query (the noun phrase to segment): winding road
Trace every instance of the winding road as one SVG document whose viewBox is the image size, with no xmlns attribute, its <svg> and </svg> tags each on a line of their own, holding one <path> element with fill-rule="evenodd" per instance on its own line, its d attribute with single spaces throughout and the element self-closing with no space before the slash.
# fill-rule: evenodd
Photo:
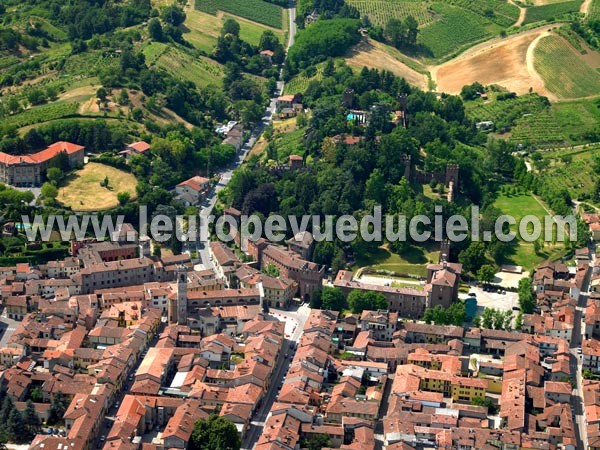
<svg viewBox="0 0 600 450">
<path fill-rule="evenodd" d="M 222 173 L 218 184 L 209 195 L 203 204 L 200 214 L 200 223 L 201 227 L 208 227 L 209 220 L 217 200 L 217 196 L 218 192 L 225 188 L 230 181 L 234 171 L 243 163 L 246 156 L 256 143 L 265 128 L 271 124 L 276 110 L 276 96 L 283 94 L 285 85 L 280 73 L 280 79 L 277 83 L 277 87 L 274 98 L 272 98 L 266 110 L 261 122 L 252 130 L 249 140 L 244 144 L 235 162 Z M 190 251 L 194 246 L 198 254 L 200 262 L 206 269 L 214 269 L 210 256 L 208 242 L 197 241 L 184 246 L 184 251 Z M 296 17 L 296 9 L 292 2 L 290 2 L 289 15 L 289 31 L 287 49 L 288 50 L 294 45 L 297 29 L 295 21 Z M 203 236 L 209 236 L 206 228 L 204 228 Z"/>
</svg>

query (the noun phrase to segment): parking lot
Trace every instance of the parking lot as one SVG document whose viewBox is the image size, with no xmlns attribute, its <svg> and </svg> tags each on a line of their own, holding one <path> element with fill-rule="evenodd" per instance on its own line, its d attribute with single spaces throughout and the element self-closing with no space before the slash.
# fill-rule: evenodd
<svg viewBox="0 0 600 450">
<path fill-rule="evenodd" d="M 486 292 L 480 287 L 471 287 L 469 293 L 473 293 L 476 294 L 478 310 L 482 310 L 484 307 L 489 308 L 493 308 L 504 311 L 512 310 L 519 307 L 518 296 L 516 292 L 505 291 L 505 294 L 499 293 L 497 291 L 493 292 Z M 460 294 L 459 297 L 463 299 L 467 298 L 469 294 Z"/>
</svg>

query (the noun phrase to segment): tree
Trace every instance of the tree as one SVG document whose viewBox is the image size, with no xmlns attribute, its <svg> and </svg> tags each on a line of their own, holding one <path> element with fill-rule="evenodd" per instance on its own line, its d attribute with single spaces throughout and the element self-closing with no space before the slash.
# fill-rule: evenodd
<svg viewBox="0 0 600 450">
<path fill-rule="evenodd" d="M 489 415 L 493 415 L 497 413 L 498 409 L 498 408 L 493 402 L 493 400 L 487 397 L 474 397 L 472 401 L 472 405 L 477 406 L 483 406 L 488 408 Z"/>
<path fill-rule="evenodd" d="M 343 292 L 339 288 L 333 287 L 324 287 L 321 294 L 322 302 L 322 308 L 328 310 L 341 311 L 346 305 L 346 299 Z"/>
<path fill-rule="evenodd" d="M 117 195 L 117 197 L 118 201 L 121 206 L 124 206 L 130 201 L 131 195 L 129 192 L 123 191 L 125 192 L 119 192 Z"/>
<path fill-rule="evenodd" d="M 174 5 L 170 5 L 165 7 L 161 11 L 161 17 L 164 22 L 176 27 L 182 24 L 186 20 L 186 15 L 183 9 L 178 6 Z"/>
<path fill-rule="evenodd" d="M 62 170 L 56 167 L 52 167 L 47 170 L 47 171 L 46 175 L 49 181 L 55 186 L 57 186 L 63 176 Z"/>
<path fill-rule="evenodd" d="M 463 250 L 459 255 L 459 262 L 463 264 L 465 271 L 472 272 L 476 271 L 484 264 L 485 260 L 485 248 L 482 242 L 472 242 L 467 249 Z"/>
<path fill-rule="evenodd" d="M 313 309 L 321 309 L 322 305 L 322 289 L 318 289 L 313 290 L 313 291 L 310 298 L 310 307 Z"/>
<path fill-rule="evenodd" d="M 306 439 L 302 442 L 301 447 L 310 450 L 319 450 L 322 448 L 327 448 L 331 447 L 331 440 L 329 436 L 325 434 L 319 434 L 314 436 L 309 439 Z"/>
<path fill-rule="evenodd" d="M 27 439 L 23 432 L 25 423 L 21 414 L 16 408 L 11 410 L 6 423 L 6 430 L 10 435 L 12 440 L 19 442 L 23 442 L 23 438 Z"/>
<path fill-rule="evenodd" d="M 47 182 L 42 185 L 41 190 L 41 194 L 44 199 L 50 202 L 56 201 L 55 200 L 58 195 L 58 189 L 52 184 Z"/>
<path fill-rule="evenodd" d="M 61 422 L 66 411 L 69 403 L 67 397 L 63 393 L 59 391 L 51 400 L 48 417 L 47 424 L 52 425 L 57 424 Z"/>
<path fill-rule="evenodd" d="M 477 276 L 480 281 L 484 283 L 491 283 L 494 281 L 495 277 L 496 269 L 493 265 L 487 264 L 482 266 L 481 266 L 477 273 Z"/>
<path fill-rule="evenodd" d="M 222 36 L 231 35 L 237 37 L 239 37 L 240 30 L 240 26 L 238 22 L 233 19 L 227 19 L 223 24 L 223 26 L 221 30 L 221 34 Z"/>
<path fill-rule="evenodd" d="M 26 407 L 22 415 L 25 428 L 27 432 L 27 440 L 32 439 L 41 429 L 41 423 L 39 418 L 35 410 L 34 403 L 30 400 L 26 403 Z"/>
<path fill-rule="evenodd" d="M 280 276 L 280 271 L 278 267 L 271 263 L 269 263 L 264 270 L 264 273 L 268 275 L 269 276 L 276 278 Z"/>
<path fill-rule="evenodd" d="M 522 313 L 527 314 L 533 314 L 535 307 L 535 299 L 533 295 L 533 291 L 532 282 L 530 278 L 524 278 L 519 281 L 518 288 L 519 303 L 520 307 Z"/>
<path fill-rule="evenodd" d="M 153 17 L 148 23 L 148 31 L 151 38 L 159 42 L 164 41 L 165 38 L 163 29 L 159 19 Z"/>
<path fill-rule="evenodd" d="M 197 421 L 194 426 L 190 440 L 188 444 L 188 450 L 239 450 L 241 447 L 241 441 L 235 425 L 229 419 L 213 414 L 211 414 L 208 418 Z"/>
<path fill-rule="evenodd" d="M 37 402 L 42 402 L 43 400 L 43 392 L 41 388 L 42 387 L 36 386 L 31 390 L 30 395 L 32 401 Z"/>
<path fill-rule="evenodd" d="M 97 91 L 96 93 L 96 97 L 102 102 L 104 102 L 107 100 L 108 92 L 104 87 L 100 87 Z"/>
<path fill-rule="evenodd" d="M 388 307 L 388 302 L 384 295 L 378 292 L 370 291 L 353 290 L 348 296 L 348 305 L 353 313 L 360 313 L 364 310 L 386 310 Z"/>
</svg>

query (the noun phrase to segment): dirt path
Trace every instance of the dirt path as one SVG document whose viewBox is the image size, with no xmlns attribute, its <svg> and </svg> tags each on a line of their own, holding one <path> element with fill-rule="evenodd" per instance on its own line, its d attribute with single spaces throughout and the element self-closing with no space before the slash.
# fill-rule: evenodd
<svg viewBox="0 0 600 450">
<path fill-rule="evenodd" d="M 518 7 L 520 12 L 519 17 L 513 26 L 514 27 L 518 27 L 522 26 L 526 16 L 526 8 L 522 7 L 517 4 L 512 0 L 508 0 L 508 3 Z M 588 0 L 586 1 L 590 1 L 592 0 Z"/>
<path fill-rule="evenodd" d="M 580 13 L 584 14 L 584 16 L 588 16 L 590 7 L 593 0 L 584 0 L 580 8 Z"/>
</svg>

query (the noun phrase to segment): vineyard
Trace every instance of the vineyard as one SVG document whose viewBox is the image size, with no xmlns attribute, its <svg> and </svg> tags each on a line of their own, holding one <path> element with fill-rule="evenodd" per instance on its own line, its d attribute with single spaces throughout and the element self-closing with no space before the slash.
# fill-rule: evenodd
<svg viewBox="0 0 600 450">
<path fill-rule="evenodd" d="M 542 39 L 536 48 L 535 55 L 535 68 L 545 82 L 546 88 L 561 98 L 576 98 L 597 95 L 600 90 L 600 74 L 585 63 L 577 52 L 573 49 L 560 37 L 553 35 Z"/>
<path fill-rule="evenodd" d="M 283 8 L 277 5 L 260 0 L 246 0 L 242 1 L 234 0 L 196 0 L 196 9 L 208 13 L 215 15 L 219 11 L 227 12 L 250 20 L 270 26 L 281 30 L 283 21 Z"/>
<path fill-rule="evenodd" d="M 370 0 L 348 0 L 347 4 L 356 7 L 362 16 L 367 15 L 372 23 L 379 26 L 384 27 L 391 18 L 403 19 L 410 15 L 416 19 L 421 26 L 431 23 L 434 19 L 434 14 L 428 9 L 426 2 L 416 1 Z"/>
<path fill-rule="evenodd" d="M 584 199 L 593 191 L 595 176 L 593 169 L 592 157 L 600 148 L 597 146 L 583 150 L 577 150 L 569 152 L 562 150 L 558 152 L 545 153 L 544 158 L 549 164 L 548 168 L 543 171 L 542 175 L 546 183 L 558 189 L 567 189 L 573 198 Z"/>
<path fill-rule="evenodd" d="M 519 8 L 516 6 L 501 0 L 443 0 L 446 2 L 482 16 L 487 19 L 503 27 L 510 27 L 516 22 L 519 16 Z"/>
<path fill-rule="evenodd" d="M 207 59 L 196 58 L 174 47 L 166 47 L 155 60 L 153 64 L 169 73 L 177 78 L 193 82 L 198 86 L 217 85 L 221 83 L 222 71 L 221 66 Z"/>
<path fill-rule="evenodd" d="M 589 9 L 589 17 L 588 15 L 589 20 L 600 20 L 600 0 L 592 0 L 592 2 Z"/>
<path fill-rule="evenodd" d="M 442 18 L 422 28 L 419 37 L 419 42 L 429 49 L 432 57 L 437 58 L 447 55 L 467 44 L 493 35 L 499 32 L 502 28 L 489 20 L 479 15 L 463 9 L 450 5 L 442 3 L 433 3 L 432 10 Z"/>
<path fill-rule="evenodd" d="M 37 106 L 34 108 L 26 110 L 24 112 L 11 116 L 4 117 L 2 120 L 2 127 L 11 128 L 9 127 L 21 128 L 26 126 L 67 117 L 76 114 L 79 107 L 79 103 L 53 103 L 51 104 Z"/>
<path fill-rule="evenodd" d="M 567 144 L 567 139 L 562 128 L 558 124 L 548 111 L 526 115 L 517 120 L 511 134 L 510 141 L 515 143 L 538 148 L 546 148 L 563 146 Z"/>
<path fill-rule="evenodd" d="M 310 76 L 303 72 L 292 78 L 289 82 L 285 84 L 284 91 L 285 94 L 289 94 L 304 93 L 308 86 L 311 81 L 319 81 L 322 79 L 323 65 L 321 64 L 314 75 Z"/>
<path fill-rule="evenodd" d="M 558 19 L 566 14 L 578 12 L 582 2 L 578 0 L 556 3 L 545 5 L 528 7 L 524 24 L 527 24 L 542 21 Z"/>
<path fill-rule="evenodd" d="M 490 120 L 494 122 L 497 131 L 502 133 L 509 131 L 518 119 L 528 114 L 536 114 L 546 110 L 549 106 L 548 100 L 535 94 L 530 94 L 499 101 L 492 101 L 484 102 L 480 100 L 467 103 L 466 106 L 468 116 L 476 122 Z"/>
</svg>

